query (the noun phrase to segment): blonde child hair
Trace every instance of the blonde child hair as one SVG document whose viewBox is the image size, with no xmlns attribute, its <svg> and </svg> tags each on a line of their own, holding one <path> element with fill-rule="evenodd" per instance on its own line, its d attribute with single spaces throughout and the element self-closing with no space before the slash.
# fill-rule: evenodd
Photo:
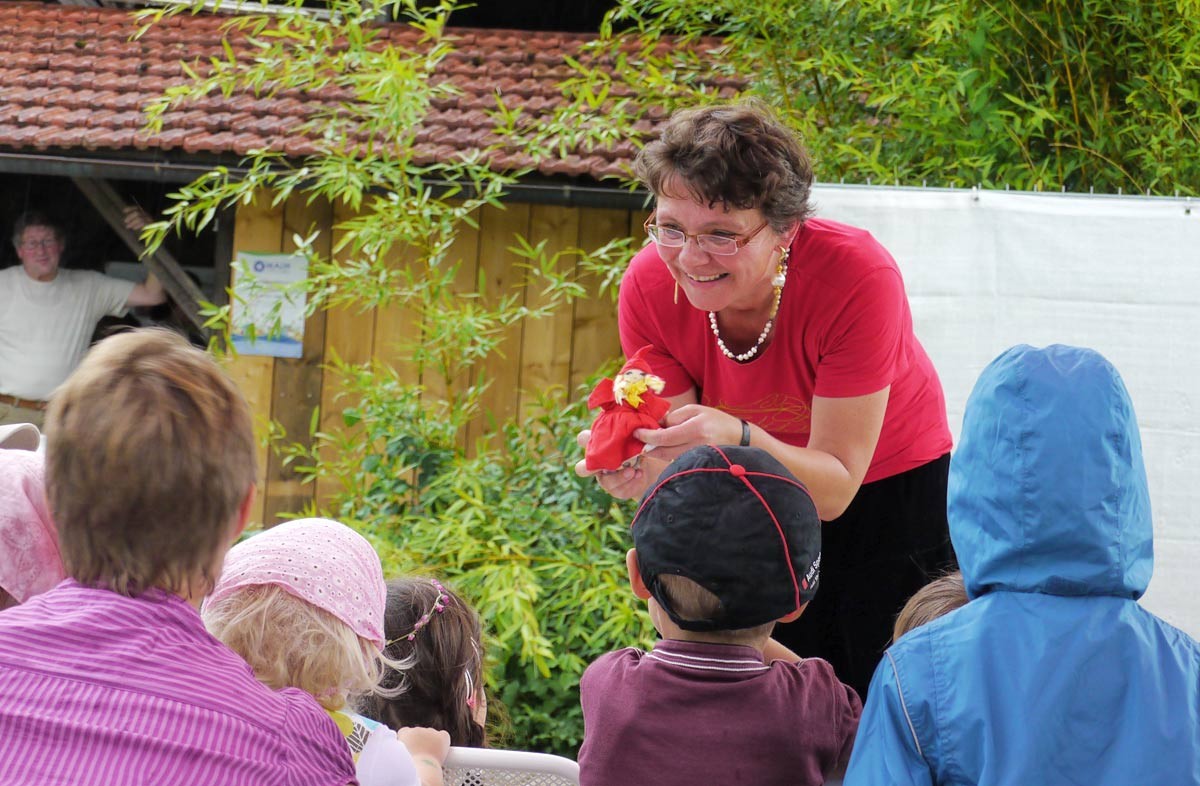
<svg viewBox="0 0 1200 786">
<path fill-rule="evenodd" d="M 386 592 L 380 561 L 372 546 L 359 534 L 335 520 L 312 518 L 283 523 L 235 545 L 228 553 L 221 576 L 202 607 L 202 618 L 210 632 L 248 660 L 259 680 L 273 688 L 298 687 L 313 695 L 328 711 L 345 708 L 349 694 L 372 690 L 384 672 L 383 615 Z"/>
<path fill-rule="evenodd" d="M 904 634 L 967 604 L 969 600 L 966 593 L 961 572 L 955 571 L 938 578 L 927 584 L 915 593 L 907 602 L 898 615 L 894 626 L 893 641 L 897 640 Z"/>
<path fill-rule="evenodd" d="M 344 710 L 351 695 L 370 692 L 378 684 L 385 669 L 383 653 L 330 613 L 296 597 L 280 586 L 262 585 L 247 588 L 205 606 L 203 617 L 206 629 L 248 661 L 259 680 L 273 689 L 297 687 L 313 695 L 327 711 Z"/>
</svg>

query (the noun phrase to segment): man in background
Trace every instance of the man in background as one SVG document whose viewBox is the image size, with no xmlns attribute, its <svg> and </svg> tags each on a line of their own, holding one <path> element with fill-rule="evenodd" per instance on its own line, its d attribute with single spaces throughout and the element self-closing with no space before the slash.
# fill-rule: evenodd
<svg viewBox="0 0 1200 786">
<path fill-rule="evenodd" d="M 15 223 L 12 238 L 21 265 L 0 270 L 0 424 L 28 422 L 41 426 L 47 401 L 53 391 L 79 365 L 98 320 L 106 315 L 123 316 L 130 307 L 158 305 L 167 299 L 162 285 L 151 273 L 142 284 L 109 277 L 93 271 L 59 269 L 66 242 L 61 228 L 43 214 L 33 211 L 22 214 Z"/>
</svg>

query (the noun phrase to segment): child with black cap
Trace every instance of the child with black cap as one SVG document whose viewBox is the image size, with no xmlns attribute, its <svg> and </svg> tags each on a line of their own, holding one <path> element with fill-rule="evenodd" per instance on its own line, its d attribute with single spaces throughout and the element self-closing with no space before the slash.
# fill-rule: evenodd
<svg viewBox="0 0 1200 786">
<path fill-rule="evenodd" d="M 634 543 L 626 558 L 633 594 L 648 601 L 650 616 L 662 638 L 650 653 L 630 648 L 606 654 L 591 664 L 580 681 L 585 733 L 579 757 L 582 786 L 651 783 L 662 786 L 703 783 L 817 786 L 846 767 L 862 707 L 856 692 L 839 681 L 827 661 L 802 659 L 769 638 L 776 622 L 796 620 L 818 588 L 821 524 L 807 489 L 776 459 L 757 448 L 704 446 L 690 450 L 674 461 L 645 495 L 631 525 Z"/>
</svg>

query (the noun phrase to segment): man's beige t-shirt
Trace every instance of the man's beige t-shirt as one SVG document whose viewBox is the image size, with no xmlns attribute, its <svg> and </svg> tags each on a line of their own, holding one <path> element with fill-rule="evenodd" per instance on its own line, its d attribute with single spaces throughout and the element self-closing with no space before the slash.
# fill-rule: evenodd
<svg viewBox="0 0 1200 786">
<path fill-rule="evenodd" d="M 61 269 L 51 282 L 39 282 L 29 277 L 20 265 L 0 270 L 0 393 L 36 400 L 46 400 L 52 392 L 78 365 L 87 349 L 97 321 L 105 315 L 122 316 L 127 312 L 125 303 L 136 284 L 90 271 Z"/>
</svg>

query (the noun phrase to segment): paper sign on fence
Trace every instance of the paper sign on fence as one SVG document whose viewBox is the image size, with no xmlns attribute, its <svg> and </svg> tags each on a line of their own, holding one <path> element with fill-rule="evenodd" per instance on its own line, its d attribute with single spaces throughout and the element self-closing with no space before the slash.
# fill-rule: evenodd
<svg viewBox="0 0 1200 786">
<path fill-rule="evenodd" d="M 245 354 L 292 358 L 301 358 L 304 332 L 304 294 L 291 285 L 304 280 L 307 274 L 307 259 L 303 255 L 270 253 L 240 252 L 237 261 L 238 269 L 233 286 L 232 339 L 237 352 Z"/>
</svg>

